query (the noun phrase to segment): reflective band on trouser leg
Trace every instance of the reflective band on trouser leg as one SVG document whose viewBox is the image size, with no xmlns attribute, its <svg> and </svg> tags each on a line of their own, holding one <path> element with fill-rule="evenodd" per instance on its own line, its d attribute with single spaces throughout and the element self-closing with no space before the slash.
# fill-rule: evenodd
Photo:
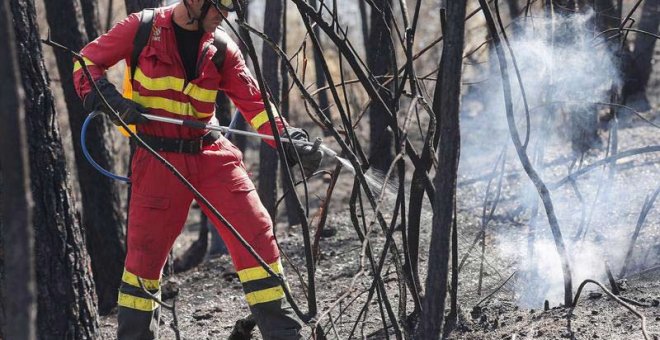
<svg viewBox="0 0 660 340">
<path fill-rule="evenodd" d="M 127 340 L 158 339 L 158 327 L 160 306 L 149 294 L 153 295 L 160 299 L 159 280 L 142 279 L 135 275 L 125 270 L 123 275 L 118 298 L 119 311 L 118 316 L 119 325 L 117 331 L 118 339 L 123 340 Z M 139 285 L 141 280 L 144 288 Z M 145 292 L 145 288 L 149 293 Z"/>
<path fill-rule="evenodd" d="M 256 304 L 268 302 L 284 298 L 285 296 L 284 291 L 281 286 L 278 278 L 270 276 L 270 275 L 266 270 L 261 267 L 254 267 L 241 270 L 237 273 L 245 291 L 248 304 L 252 306 Z M 269 265 L 275 274 L 282 274 L 282 268 L 280 260 Z"/>
<path fill-rule="evenodd" d="M 285 340 L 300 339 L 299 331 L 302 326 L 286 301 L 284 291 L 278 278 L 271 276 L 266 270 L 261 267 L 253 267 L 238 271 L 239 278 L 243 285 L 247 301 L 258 325 L 264 339 L 275 340 Z M 283 275 L 283 271 L 280 259 L 275 262 L 268 265 L 275 274 Z"/>
<path fill-rule="evenodd" d="M 153 290 L 158 290 L 160 285 L 160 280 L 142 279 L 136 275 L 131 273 L 125 270 L 122 276 L 122 281 L 132 286 L 141 288 L 143 285 L 145 289 L 152 291 Z M 140 280 L 142 281 L 142 285 L 140 284 Z"/>
<path fill-rule="evenodd" d="M 214 179 L 203 182 L 199 190 L 220 212 L 226 219 L 272 269 L 274 273 L 279 275 L 283 272 L 278 249 L 272 229 L 272 220 L 260 200 L 253 183 L 249 178 L 238 154 L 228 141 L 221 138 L 217 144 L 218 150 L 206 150 L 199 166 L 201 177 Z M 270 276 L 227 228 L 206 208 L 202 206 L 202 210 L 209 216 L 214 225 L 219 226 L 218 230 L 224 240 L 231 255 L 238 275 L 242 283 L 252 313 L 264 339 L 300 339 L 299 332 L 302 326 L 287 303 L 279 279 Z M 219 184 L 217 178 L 223 179 Z"/>
</svg>

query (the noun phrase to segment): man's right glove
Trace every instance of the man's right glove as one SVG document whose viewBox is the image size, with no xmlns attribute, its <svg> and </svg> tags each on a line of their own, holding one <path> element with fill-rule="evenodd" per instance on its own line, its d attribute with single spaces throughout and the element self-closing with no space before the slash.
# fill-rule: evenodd
<svg viewBox="0 0 660 340">
<path fill-rule="evenodd" d="M 104 76 L 96 81 L 96 85 L 103 96 L 111 107 L 118 112 L 122 120 L 128 125 L 145 123 L 149 121 L 146 117 L 142 116 L 143 113 L 149 113 L 149 111 L 141 105 L 123 97 L 117 90 L 114 85 L 109 82 Z M 115 125 L 119 126 L 121 125 L 109 108 L 104 105 L 102 99 L 93 88 L 86 96 L 83 101 L 83 106 L 86 110 L 91 111 L 97 110 L 105 113 Z"/>
<path fill-rule="evenodd" d="M 313 145 L 298 143 L 294 143 L 285 142 L 283 143 L 289 166 L 292 166 L 298 164 L 298 158 L 296 155 L 296 151 L 300 158 L 300 162 L 306 177 L 311 176 L 319 167 L 323 158 L 323 152 L 319 149 L 320 143 L 316 143 Z M 290 138 L 291 140 L 298 141 L 309 142 L 309 138 L 307 132 L 299 128 L 287 127 L 282 134 L 282 138 Z"/>
</svg>

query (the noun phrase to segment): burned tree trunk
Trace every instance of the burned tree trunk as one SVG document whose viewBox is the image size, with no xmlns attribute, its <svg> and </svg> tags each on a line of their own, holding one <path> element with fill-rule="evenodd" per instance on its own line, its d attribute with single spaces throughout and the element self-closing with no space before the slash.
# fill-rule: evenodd
<svg viewBox="0 0 660 340">
<path fill-rule="evenodd" d="M 98 36 L 101 31 L 100 15 L 99 13 L 98 0 L 81 0 L 82 13 L 83 15 L 86 33 L 89 40 L 93 40 Z"/>
<path fill-rule="evenodd" d="M 233 134 L 231 139 L 232 143 L 238 147 L 242 152 L 246 151 L 248 145 L 247 136 L 238 134 Z M 247 55 L 246 46 L 241 42 L 245 41 L 245 36 L 249 34 L 249 31 L 244 27 L 240 25 L 238 31 L 240 38 L 238 43 L 242 54 L 245 56 Z M 234 125 L 237 130 L 242 130 L 244 131 L 248 129 L 248 125 L 245 119 L 242 114 L 238 114 L 234 119 L 236 120 Z M 243 6 L 243 11 L 246 18 L 250 17 L 249 16 L 249 11 L 250 5 Z M 246 59 L 246 63 L 250 62 Z"/>
<path fill-rule="evenodd" d="M 117 293 L 123 270 L 123 263 L 125 255 L 123 217 L 121 206 L 119 184 L 95 170 L 85 159 L 80 142 L 81 129 L 87 112 L 83 109 L 82 104 L 75 91 L 72 78 L 73 60 L 67 52 L 57 49 L 55 53 L 62 86 L 66 101 L 73 142 L 83 207 L 83 223 L 88 241 L 88 248 L 92 261 L 92 269 L 94 273 L 99 304 L 100 315 L 108 314 L 116 304 Z M 88 41 L 83 25 L 82 13 L 79 0 L 63 0 L 61 1 L 45 1 L 47 16 L 53 40 L 58 42 L 74 50 L 80 50 Z M 116 166 L 112 149 L 109 145 L 112 138 L 111 132 L 112 126 L 104 116 L 89 126 L 87 133 L 87 146 L 93 159 L 104 168 L 114 170 Z M 93 30 L 90 35 L 94 37 L 98 35 L 98 30 Z M 94 29 L 93 25 L 87 29 Z"/>
<path fill-rule="evenodd" d="M 365 0 L 358 0 L 359 9 L 360 13 L 360 19 L 363 41 L 365 48 L 368 47 L 369 43 L 368 44 L 369 38 L 369 30 L 368 15 L 365 2 L 367 1 Z"/>
<path fill-rule="evenodd" d="M 639 111 L 646 111 L 651 108 L 646 95 L 646 87 L 652 73 L 653 65 L 653 55 L 657 38 L 646 34 L 639 33 L 636 35 L 630 70 L 626 76 L 626 81 L 623 90 L 623 98 L 626 104 L 631 106 Z M 658 36 L 660 21 L 660 0 L 648 0 L 643 3 L 641 19 L 639 23 L 639 30 L 653 34 Z"/>
<path fill-rule="evenodd" d="M 36 339 L 36 295 L 34 257 L 34 234 L 31 223 L 33 206 L 29 186 L 27 143 L 25 125 L 25 112 L 22 105 L 22 90 L 17 71 L 18 67 L 14 35 L 8 0 L 1 0 L 0 5 L 0 36 L 5 38 L 0 40 L 0 80 L 0 102 L 3 106 L 0 112 L 3 123 L 0 127 L 0 192 L 2 196 L 0 218 L 0 327 L 0 337 L 7 339 L 28 340 Z"/>
<path fill-rule="evenodd" d="M 138 12 L 146 8 L 153 8 L 158 7 L 162 4 L 162 0 L 125 0 L 125 5 L 127 14 Z"/>
<path fill-rule="evenodd" d="M 367 64 L 374 76 L 381 77 L 390 74 L 395 70 L 394 63 L 394 51 L 389 28 L 392 21 L 391 8 L 391 0 L 375 0 L 371 9 L 371 22 L 370 37 L 367 48 Z M 373 167 L 386 172 L 393 160 L 392 141 L 392 133 L 388 128 L 388 120 L 385 115 L 386 110 L 380 102 L 373 102 L 369 110 L 370 124 L 370 162 Z M 384 100 L 385 104 L 393 111 L 393 93 L 390 88 L 380 87 L 379 94 Z M 385 83 L 385 78 L 379 78 L 379 83 Z"/>
<path fill-rule="evenodd" d="M 419 339 L 439 339 L 441 335 L 444 319 L 446 297 L 449 272 L 450 244 L 456 201 L 456 186 L 460 146 L 459 112 L 462 63 L 462 56 L 464 45 L 464 20 L 466 9 L 466 0 L 461 0 L 447 1 L 447 28 L 440 66 L 440 76 L 436 84 L 433 107 L 440 112 L 439 132 L 440 138 L 438 153 L 438 167 L 434 181 L 436 190 L 430 250 L 429 251 L 428 274 L 418 335 Z"/>
<path fill-rule="evenodd" d="M 510 17 L 512 21 L 516 19 L 519 15 L 520 14 L 520 10 L 518 2 L 518 0 L 507 0 L 506 2 L 508 6 Z"/>
<path fill-rule="evenodd" d="M 262 142 L 260 150 L 259 180 L 258 187 L 259 195 L 265 207 L 275 221 L 275 205 L 277 197 L 277 182 L 278 178 L 277 174 L 279 159 L 276 149 L 267 144 Z M 262 54 L 264 79 L 273 96 L 272 101 L 279 102 L 280 91 L 281 87 L 280 72 L 280 59 L 277 53 L 264 42 L 264 46 Z M 264 33 L 274 41 L 281 42 L 283 26 L 283 8 L 286 3 L 282 0 L 271 0 L 266 2 L 264 18 Z"/>
<path fill-rule="evenodd" d="M 94 284 L 90 270 L 90 261 L 85 247 L 86 243 L 71 191 L 64 152 L 57 123 L 53 97 L 49 89 L 49 79 L 44 65 L 34 4 L 33 0 L 11 0 L 14 21 L 18 50 L 23 87 L 25 91 L 25 103 L 29 152 L 31 188 L 35 203 L 33 219 L 35 233 L 38 303 L 37 322 L 39 336 L 44 339 L 95 339 L 98 329 Z"/>
<path fill-rule="evenodd" d="M 327 83 L 326 77 L 322 65 L 321 55 L 315 48 L 314 53 L 314 61 L 316 81 L 316 85 L 317 89 L 324 87 Z M 318 94 L 318 101 L 319 105 L 322 110 L 328 110 L 330 109 L 328 96 L 326 91 L 320 91 Z M 319 26 L 315 24 L 314 29 L 315 36 L 320 39 L 321 35 Z M 310 5 L 317 9 L 317 0 L 311 0 Z M 329 111 L 325 113 L 330 117 Z"/>
<path fill-rule="evenodd" d="M 295 197 L 295 189 L 290 184 L 288 180 L 286 170 L 282 169 L 280 172 L 280 177 L 284 193 L 289 192 L 285 198 L 286 212 L 289 226 L 301 224 L 301 216 L 298 215 L 296 209 L 297 201 Z M 281 60 L 280 68 L 281 76 L 280 106 L 282 115 L 287 121 L 289 118 L 290 103 L 289 92 L 290 88 L 288 74 L 286 67 L 287 60 Z M 287 45 L 287 30 L 282 31 L 281 45 L 282 49 L 286 51 Z M 285 25 L 287 21 L 287 7 L 285 2 L 282 15 L 282 23 Z M 327 102 L 327 95 L 326 97 L 326 104 Z M 282 167 L 286 165 L 281 164 Z"/>
</svg>

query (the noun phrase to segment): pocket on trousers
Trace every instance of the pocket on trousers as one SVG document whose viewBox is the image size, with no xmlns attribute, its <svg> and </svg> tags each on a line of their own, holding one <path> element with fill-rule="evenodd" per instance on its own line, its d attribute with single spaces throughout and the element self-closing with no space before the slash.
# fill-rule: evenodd
<svg viewBox="0 0 660 340">
<path fill-rule="evenodd" d="M 170 199 L 165 197 L 147 196 L 149 195 L 142 194 L 134 191 L 131 195 L 131 200 L 133 204 L 137 206 L 159 210 L 167 210 L 170 206 Z"/>
</svg>

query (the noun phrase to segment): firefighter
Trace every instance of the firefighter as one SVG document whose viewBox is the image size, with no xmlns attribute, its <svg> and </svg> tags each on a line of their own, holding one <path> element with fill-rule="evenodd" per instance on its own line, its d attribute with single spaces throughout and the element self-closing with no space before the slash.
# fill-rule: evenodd
<svg viewBox="0 0 660 340">
<path fill-rule="evenodd" d="M 224 91 L 256 131 L 272 135 L 271 127 L 259 89 L 248 69 L 236 43 L 229 39 L 220 68 L 214 63 L 215 54 L 220 52 L 213 43 L 221 21 L 233 8 L 232 0 L 183 0 L 173 5 L 155 9 L 149 40 L 137 59 L 136 65 L 130 65 L 134 38 L 141 20 L 141 13 L 132 14 L 103 35 L 83 48 L 81 52 L 92 76 L 101 93 L 127 124 L 136 124 L 138 135 L 183 174 L 238 231 L 275 272 L 281 275 L 282 267 L 270 217 L 260 201 L 243 163 L 241 152 L 225 138 L 201 130 L 147 120 L 142 113 L 207 122 L 214 116 L 216 94 L 218 90 Z M 127 254 L 124 273 L 118 296 L 118 339 L 158 339 L 159 305 L 145 293 L 139 282 L 152 294 L 159 295 L 162 271 L 169 251 L 183 226 L 194 195 L 144 148 L 138 147 L 131 160 L 131 196 L 128 221 Z M 268 274 L 229 231 L 206 208 L 202 207 L 225 240 L 246 295 L 247 302 L 264 339 L 300 339 L 301 324 L 287 303 L 280 282 Z M 105 77 L 105 70 L 124 59 L 132 71 L 132 100 L 124 98 Z M 74 65 L 74 79 L 76 90 L 87 110 L 101 110 L 111 115 L 82 72 L 80 63 Z M 308 174 L 318 168 L 323 152 L 313 147 L 285 142 L 285 150 L 290 161 L 298 160 L 297 151 L 301 165 Z M 290 139 L 308 141 L 308 136 L 304 130 L 288 127 Z M 284 133 L 285 120 L 276 116 L 276 124 L 280 133 Z"/>
</svg>

